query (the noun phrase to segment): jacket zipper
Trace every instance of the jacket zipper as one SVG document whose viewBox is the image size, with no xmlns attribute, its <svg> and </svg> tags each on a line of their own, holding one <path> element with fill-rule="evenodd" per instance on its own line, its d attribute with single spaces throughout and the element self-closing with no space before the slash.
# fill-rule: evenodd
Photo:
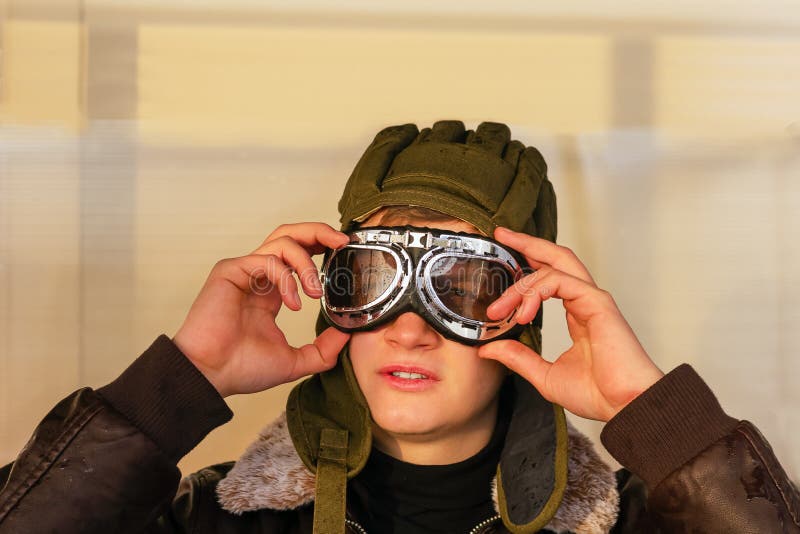
<svg viewBox="0 0 800 534">
<path fill-rule="evenodd" d="M 494 522 L 500 519 L 500 515 L 495 515 L 481 522 L 470 530 L 468 534 L 478 534 L 481 530 L 489 525 Z M 345 519 L 345 523 L 353 528 L 360 534 L 367 534 L 366 530 L 362 526 L 356 522 L 349 519 Z"/>
<path fill-rule="evenodd" d="M 483 521 L 474 527 L 468 534 L 477 534 L 483 529 L 489 525 L 500 519 L 500 515 L 495 515 Z"/>
<path fill-rule="evenodd" d="M 350 526 L 359 532 L 359 534 L 367 534 L 366 530 L 359 524 L 356 522 L 349 519 L 345 519 L 345 524 Z"/>
</svg>

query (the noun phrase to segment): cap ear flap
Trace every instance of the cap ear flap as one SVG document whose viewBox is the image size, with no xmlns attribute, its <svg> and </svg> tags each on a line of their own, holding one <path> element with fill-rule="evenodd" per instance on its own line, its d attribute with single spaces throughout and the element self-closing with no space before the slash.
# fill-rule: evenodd
<svg viewBox="0 0 800 534">
<path fill-rule="evenodd" d="M 386 128 L 380 131 L 360 159 L 349 178 L 342 196 L 338 204 L 338 210 L 342 216 L 341 223 L 347 223 L 346 219 L 350 212 L 350 206 L 360 198 L 367 198 L 376 196 L 380 191 L 381 183 L 396 155 L 412 143 L 419 133 L 417 126 L 413 124 L 406 124 Z"/>
</svg>

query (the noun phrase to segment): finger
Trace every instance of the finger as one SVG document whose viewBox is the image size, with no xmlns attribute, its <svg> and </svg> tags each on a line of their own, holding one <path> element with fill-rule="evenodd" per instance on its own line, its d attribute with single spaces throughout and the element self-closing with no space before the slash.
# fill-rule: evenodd
<svg viewBox="0 0 800 534">
<path fill-rule="evenodd" d="M 533 320 L 542 302 L 554 297 L 563 300 L 565 307 L 579 319 L 584 321 L 593 315 L 606 310 L 613 304 L 613 300 L 608 293 L 585 281 L 560 271 L 550 268 L 545 268 L 527 277 L 523 289 L 511 288 L 511 292 L 502 296 L 486 310 L 490 318 L 507 317 L 516 306 L 518 309 L 515 321 L 520 324 L 525 324 Z"/>
<path fill-rule="evenodd" d="M 338 330 L 332 327 L 328 327 L 315 339 L 313 343 L 307 344 L 294 350 L 295 364 L 290 381 L 304 376 L 325 371 L 333 367 L 336 363 L 338 355 L 349 339 L 350 334 Z"/>
<path fill-rule="evenodd" d="M 346 244 L 349 240 L 348 235 L 336 230 L 327 224 L 318 222 L 305 222 L 303 223 L 285 224 L 280 226 L 267 237 L 262 244 L 262 247 L 271 241 L 284 236 L 288 236 L 292 238 L 312 254 L 320 254 L 324 252 L 326 248 L 337 248 Z"/>
<path fill-rule="evenodd" d="M 214 267 L 208 281 L 221 278 L 233 284 L 241 291 L 246 294 L 258 294 L 263 295 L 269 293 L 273 288 L 277 287 L 283 301 L 290 309 L 299 310 L 301 305 L 297 290 L 297 286 L 290 268 L 273 255 L 250 255 L 241 257 L 220 260 Z"/>
<path fill-rule="evenodd" d="M 551 270 L 543 276 L 535 280 L 528 293 L 523 297 L 524 301 L 519 310 L 517 320 L 522 324 L 532 321 L 542 302 L 552 298 L 558 298 L 562 300 L 566 309 L 580 321 L 588 321 L 592 316 L 609 310 L 615 307 L 613 300 L 608 293 L 578 278 L 557 270 Z"/>
<path fill-rule="evenodd" d="M 260 247 L 257 252 L 264 254 L 274 254 L 297 273 L 303 288 L 306 294 L 313 298 L 319 298 L 322 293 L 322 287 L 318 277 L 318 273 L 317 268 L 307 250 L 298 243 L 292 237 L 286 236 L 282 236 Z"/>
<path fill-rule="evenodd" d="M 518 324 L 526 324 L 532 322 L 542 304 L 543 300 L 537 292 L 533 291 L 524 297 L 518 309 L 515 319 Z"/>
<path fill-rule="evenodd" d="M 263 283 L 262 280 L 265 276 L 266 255 L 260 255 L 253 254 L 245 256 L 219 260 L 214 266 L 208 278 L 209 282 L 216 279 L 223 279 L 231 283 L 244 293 L 248 294 L 254 292 L 254 278 L 256 287 Z"/>
<path fill-rule="evenodd" d="M 499 340 L 481 346 L 478 350 L 479 357 L 498 361 L 527 380 L 546 398 L 548 398 L 547 377 L 552 364 L 543 359 L 540 355 L 519 341 L 511 340 Z"/>
<path fill-rule="evenodd" d="M 538 269 L 545 265 L 547 265 L 581 279 L 590 284 L 596 285 L 588 270 L 571 249 L 557 245 L 550 241 L 523 233 L 513 231 L 504 227 L 496 227 L 495 232 L 495 238 L 501 243 L 509 246 L 522 253 L 533 268 Z"/>
<path fill-rule="evenodd" d="M 300 310 L 302 305 L 294 275 L 294 270 L 276 255 L 266 254 L 265 270 L 266 276 L 271 283 L 275 285 L 280 293 L 282 301 L 291 309 L 295 311 Z"/>
<path fill-rule="evenodd" d="M 521 305 L 525 296 L 532 296 L 533 290 L 534 282 L 553 269 L 546 266 L 530 274 L 525 276 L 513 284 L 502 293 L 487 309 L 487 316 L 491 319 L 498 320 L 507 317 L 513 309 Z"/>
</svg>

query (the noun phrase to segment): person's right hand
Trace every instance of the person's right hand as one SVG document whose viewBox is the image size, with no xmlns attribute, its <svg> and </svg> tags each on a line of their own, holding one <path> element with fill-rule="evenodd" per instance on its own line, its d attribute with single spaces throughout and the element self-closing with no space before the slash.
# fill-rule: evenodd
<svg viewBox="0 0 800 534">
<path fill-rule="evenodd" d="M 298 274 L 304 293 L 317 300 L 323 293 L 311 255 L 323 253 L 326 248 L 339 248 L 348 242 L 347 236 L 324 223 L 298 223 L 282 225 L 266 238 L 260 247 L 247 256 L 221 260 L 215 265 L 173 341 L 180 350 L 205 376 L 223 397 L 234 394 L 256 392 L 331 368 L 335 365 L 338 354 L 349 339 L 350 335 L 329 327 L 312 342 L 299 348 L 291 347 L 274 321 L 282 304 L 295 311 L 302 307 L 294 274 Z"/>
</svg>

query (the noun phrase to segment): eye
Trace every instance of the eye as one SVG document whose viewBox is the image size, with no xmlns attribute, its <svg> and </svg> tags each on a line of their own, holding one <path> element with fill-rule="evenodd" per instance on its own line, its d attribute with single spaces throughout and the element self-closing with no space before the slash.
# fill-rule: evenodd
<svg viewBox="0 0 800 534">
<path fill-rule="evenodd" d="M 455 296 L 460 297 L 467 297 L 476 298 L 479 296 L 474 292 L 467 288 L 459 286 L 456 286 L 452 289 Z"/>
</svg>

